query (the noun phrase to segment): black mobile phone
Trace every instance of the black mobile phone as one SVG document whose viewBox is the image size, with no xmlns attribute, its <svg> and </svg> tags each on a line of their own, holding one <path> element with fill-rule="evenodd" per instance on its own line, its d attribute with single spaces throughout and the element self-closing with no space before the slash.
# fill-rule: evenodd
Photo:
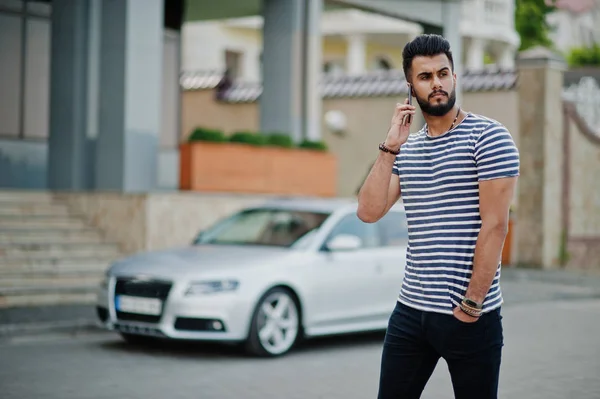
<svg viewBox="0 0 600 399">
<path fill-rule="evenodd" d="M 412 105 L 412 88 L 410 84 L 411 83 L 407 83 L 408 87 L 408 104 L 411 105 Z M 404 119 L 404 124 L 407 125 L 411 123 L 412 119 L 412 115 L 408 114 L 410 115 L 406 115 Z"/>
</svg>

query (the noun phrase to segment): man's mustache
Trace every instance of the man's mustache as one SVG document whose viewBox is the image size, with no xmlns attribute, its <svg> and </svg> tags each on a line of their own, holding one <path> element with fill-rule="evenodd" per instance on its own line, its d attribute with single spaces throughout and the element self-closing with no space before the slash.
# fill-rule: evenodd
<svg viewBox="0 0 600 399">
<path fill-rule="evenodd" d="M 436 95 L 441 94 L 446 95 L 444 96 L 448 97 L 448 93 L 444 91 L 443 91 L 439 90 L 441 91 L 436 91 L 431 93 L 428 98 L 430 99 L 431 98 Z"/>
</svg>

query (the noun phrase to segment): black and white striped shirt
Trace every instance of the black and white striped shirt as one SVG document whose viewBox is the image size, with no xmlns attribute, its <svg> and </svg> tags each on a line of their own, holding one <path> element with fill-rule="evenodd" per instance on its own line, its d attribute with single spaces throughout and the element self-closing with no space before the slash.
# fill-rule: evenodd
<svg viewBox="0 0 600 399">
<path fill-rule="evenodd" d="M 406 211 L 409 233 L 409 241 L 405 274 L 398 300 L 407 305 L 422 310 L 452 314 L 452 310 L 463 298 L 471 277 L 476 242 L 481 225 L 478 181 L 519 175 L 520 160 L 518 150 L 508 130 L 497 121 L 470 112 L 463 121 L 451 130 L 440 136 L 432 137 L 427 134 L 426 127 L 411 135 L 396 158 L 392 172 L 400 177 L 401 197 Z M 484 302 L 484 312 L 501 306 L 503 300 L 499 282 L 501 266 L 499 263 L 493 282 Z"/>
</svg>

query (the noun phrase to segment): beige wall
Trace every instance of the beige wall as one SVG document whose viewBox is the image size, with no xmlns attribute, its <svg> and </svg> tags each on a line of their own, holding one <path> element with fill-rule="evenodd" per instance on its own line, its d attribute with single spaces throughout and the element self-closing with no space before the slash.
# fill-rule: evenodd
<svg viewBox="0 0 600 399">
<path fill-rule="evenodd" d="M 600 181 L 597 177 L 600 166 L 600 140 L 591 140 L 588 132 L 582 132 L 581 124 L 571 120 L 568 131 L 568 152 L 565 153 L 563 121 L 566 116 L 561 110 L 562 99 L 554 94 L 560 90 L 560 74 L 542 70 L 522 71 L 520 91 L 486 92 L 464 92 L 463 109 L 498 120 L 510 130 L 521 152 L 521 174 L 518 190 L 522 204 L 516 204 L 513 258 L 516 264 L 543 267 L 558 267 L 562 264 L 561 253 L 563 224 L 566 220 L 569 234 L 566 238 L 567 268 L 600 270 Z M 89 221 L 103 230 L 108 238 L 122 243 L 125 253 L 168 248 L 188 244 L 198 232 L 218 219 L 244 206 L 260 202 L 267 197 L 261 196 L 179 192 L 138 195 L 102 193 L 65 195 L 73 208 L 86 215 Z M 339 160 L 339 197 L 352 197 L 363 180 L 371 163 L 377 155 L 377 145 L 385 136 L 395 104 L 403 99 L 389 98 L 352 98 L 328 99 L 323 102 L 323 112 L 336 109 L 343 112 L 348 118 L 347 130 L 343 135 L 333 134 L 323 124 L 323 137 Z M 237 130 L 258 130 L 258 108 L 256 103 L 231 105 L 213 101 L 213 90 L 184 92 L 182 138 L 186 139 L 193 128 L 199 126 L 222 129 L 227 133 Z M 563 157 L 566 153 L 570 172 L 563 189 Z M 423 122 L 417 119 L 412 131 L 417 131 Z M 540 96 L 546 96 L 546 101 L 540 101 Z M 568 210 L 564 219 L 562 209 Z"/>
<path fill-rule="evenodd" d="M 84 215 L 90 224 L 100 229 L 109 241 L 119 243 L 123 252 L 127 253 L 135 252 L 146 245 L 145 238 L 148 225 L 146 219 L 146 194 L 133 195 L 128 195 L 120 193 L 63 193 L 56 196 L 65 200 L 74 212 Z"/>
<path fill-rule="evenodd" d="M 147 249 L 158 250 L 189 244 L 200 230 L 207 228 L 221 218 L 231 214 L 244 207 L 263 202 L 267 197 L 247 195 L 217 195 L 190 193 L 181 192 L 169 194 L 156 194 L 148 195 L 147 200 L 146 216 L 147 230 L 145 244 Z"/>
<path fill-rule="evenodd" d="M 545 268 L 570 268 L 600 272 L 600 178 L 600 138 L 588 128 L 573 104 L 563 101 L 564 64 L 551 52 L 540 48 L 522 53 L 519 68 L 519 109 L 521 164 L 521 176 L 519 180 L 519 202 L 516 213 L 515 258 L 517 264 Z M 583 101 L 590 100 L 589 94 Z"/>
<path fill-rule="evenodd" d="M 243 130 L 257 131 L 259 128 L 259 110 L 256 104 L 226 104 L 220 103 L 214 100 L 215 91 L 211 90 L 200 90 L 196 91 L 184 91 L 182 94 L 181 117 L 181 139 L 185 140 L 196 127 L 200 127 L 220 129 L 228 133 Z"/>
<path fill-rule="evenodd" d="M 582 119 L 578 125 L 573 119 L 569 118 L 569 125 L 567 133 L 568 139 L 568 151 L 569 172 L 567 177 L 568 191 L 568 214 L 567 221 L 568 231 L 566 267 L 571 268 L 600 271 L 600 180 L 597 176 L 600 172 L 600 136 L 596 139 L 589 138 L 593 133 L 581 124 Z M 588 130 L 586 135 L 583 129 Z"/>
<path fill-rule="evenodd" d="M 519 143 L 519 96 L 516 90 L 508 91 L 486 92 L 470 92 L 464 93 L 463 108 L 467 111 L 483 115 L 496 120 L 505 125 L 510 132 L 518 147 Z"/>
<path fill-rule="evenodd" d="M 570 141 L 569 145 L 570 155 L 570 205 L 570 220 L 569 231 L 572 236 L 581 237 L 590 237 L 595 236 L 600 238 L 600 140 L 596 143 L 592 142 L 582 133 L 577 124 L 570 121 Z"/>
<path fill-rule="evenodd" d="M 389 97 L 370 97 L 368 98 L 344 98 L 324 99 L 323 104 L 323 114 L 332 109 L 342 111 L 347 117 L 347 131 L 340 135 L 331 132 L 322 124 L 323 139 L 339 159 L 338 196 L 352 196 L 365 177 L 371 164 L 377 155 L 377 145 L 384 140 L 389 126 L 396 102 L 403 101 L 403 98 Z M 214 91 L 210 90 L 184 91 L 182 103 L 182 139 L 186 139 L 193 128 L 199 126 L 222 129 L 227 132 L 238 130 L 250 130 L 255 131 L 259 130 L 258 103 L 242 104 L 234 104 L 220 103 L 213 100 Z M 492 92 L 464 92 L 464 110 L 481 114 L 504 123 L 518 141 L 519 126 L 518 121 L 518 96 L 516 91 L 496 91 Z M 422 118 L 416 118 L 412 131 L 417 131 L 422 125 Z"/>
<path fill-rule="evenodd" d="M 139 194 L 107 193 L 78 193 L 56 194 L 60 198 L 65 199 L 72 210 L 84 215 L 90 224 L 99 228 L 107 240 L 119 243 L 125 255 L 141 251 L 166 249 L 189 244 L 199 231 L 209 226 L 220 218 L 230 214 L 243 207 L 264 201 L 268 197 L 245 195 L 215 195 L 184 192 L 171 193 Z"/>
</svg>

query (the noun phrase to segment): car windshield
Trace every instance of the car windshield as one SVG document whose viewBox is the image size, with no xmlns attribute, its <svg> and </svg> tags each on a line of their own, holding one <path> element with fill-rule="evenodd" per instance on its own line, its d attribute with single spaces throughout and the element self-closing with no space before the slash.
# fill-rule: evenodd
<svg viewBox="0 0 600 399">
<path fill-rule="evenodd" d="M 329 215 L 328 213 L 306 211 L 271 209 L 248 209 L 240 212 L 219 222 L 212 227 L 198 235 L 194 241 L 194 245 L 205 244 L 238 245 L 253 245 L 287 247 L 306 245 L 313 235 L 309 233 L 318 229 Z"/>
</svg>

